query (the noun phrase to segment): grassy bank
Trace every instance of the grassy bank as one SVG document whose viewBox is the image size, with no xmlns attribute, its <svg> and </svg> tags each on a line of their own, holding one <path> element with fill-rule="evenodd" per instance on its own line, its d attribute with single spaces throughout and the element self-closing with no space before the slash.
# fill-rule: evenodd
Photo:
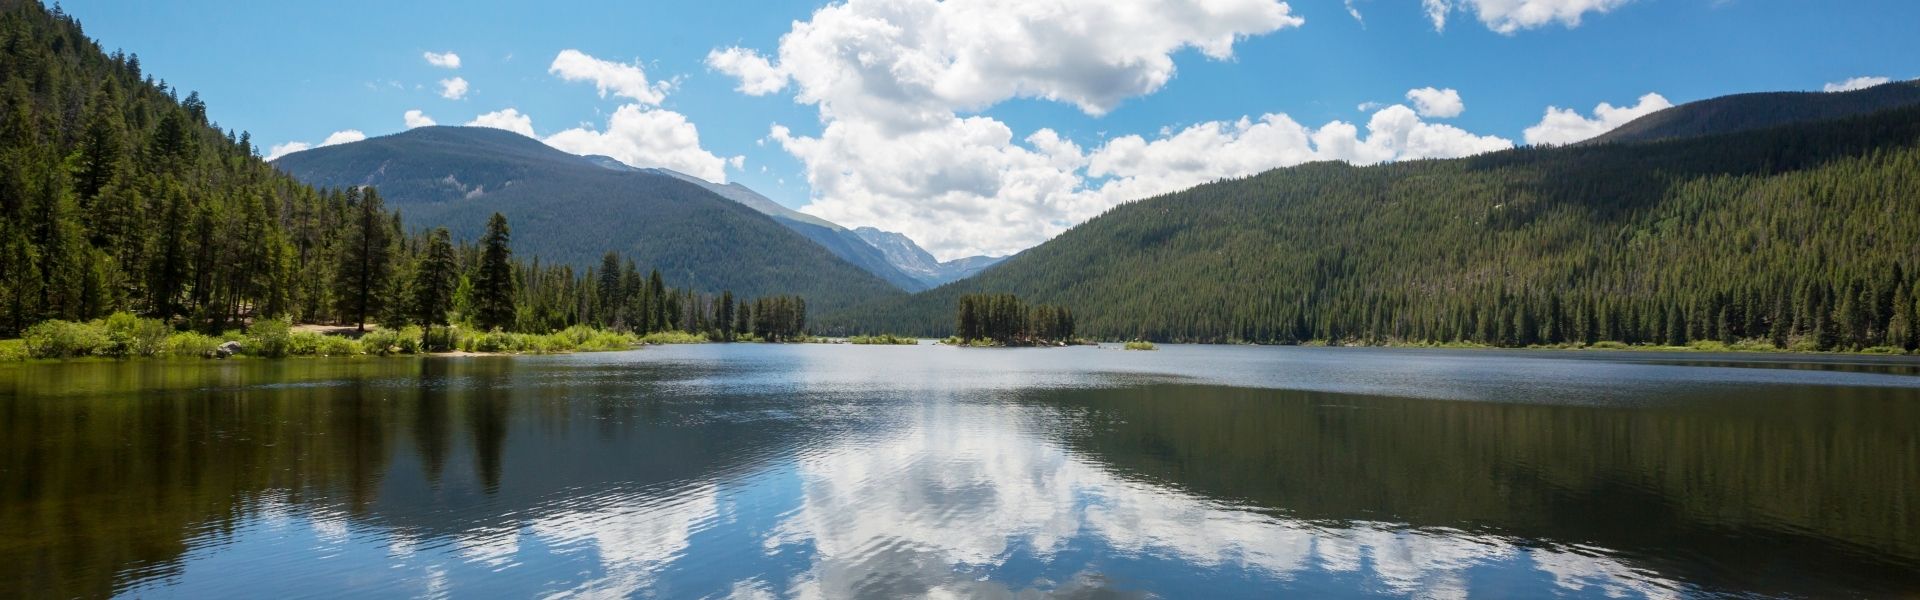
<svg viewBox="0 0 1920 600">
<path fill-rule="evenodd" d="M 274 358 L 294 356 L 379 356 L 457 352 L 516 354 L 539 354 L 625 350 L 647 344 L 702 343 L 708 341 L 706 335 L 667 331 L 642 336 L 579 325 L 551 333 L 473 332 L 457 327 L 434 327 L 430 331 L 417 326 L 388 329 L 376 328 L 357 337 L 297 329 L 284 319 L 257 321 L 247 331 L 229 331 L 218 335 L 176 331 L 161 321 L 122 313 L 90 322 L 48 321 L 29 327 L 20 339 L 0 340 L 0 362 L 39 359 L 178 357 L 203 358 L 231 355 Z"/>
</svg>

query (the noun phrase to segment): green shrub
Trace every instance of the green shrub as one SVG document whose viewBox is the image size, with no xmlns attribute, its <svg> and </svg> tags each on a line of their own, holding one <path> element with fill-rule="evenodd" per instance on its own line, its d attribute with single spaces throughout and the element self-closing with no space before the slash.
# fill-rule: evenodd
<svg viewBox="0 0 1920 600">
<path fill-rule="evenodd" d="M 1757 338 L 1751 339 L 1740 340 L 1731 345 L 1729 349 L 1742 352 L 1778 352 L 1780 349 L 1774 345 L 1770 340 Z"/>
<path fill-rule="evenodd" d="M 1881 354 L 1894 355 L 1905 354 L 1904 350 L 1896 347 L 1886 346 L 1873 346 L 1858 351 L 1867 354 Z"/>
<path fill-rule="evenodd" d="M 326 356 L 330 357 L 359 355 L 361 351 L 360 345 L 354 340 L 341 336 L 323 334 L 315 332 L 294 332 L 291 337 L 287 354 L 291 356 Z"/>
<path fill-rule="evenodd" d="M 284 317 L 271 319 L 255 320 L 249 332 L 241 343 L 243 352 L 251 355 L 272 358 L 286 357 L 292 353 L 294 344 L 294 337 L 290 320 Z"/>
<path fill-rule="evenodd" d="M 1630 348 L 1627 344 L 1616 341 L 1600 341 L 1591 345 L 1589 348 L 1605 350 L 1626 350 Z"/>
<path fill-rule="evenodd" d="M 462 341 L 462 349 L 469 352 L 493 353 L 512 352 L 520 344 L 515 338 L 515 334 L 494 330 L 469 337 Z"/>
<path fill-rule="evenodd" d="M 1693 350 L 1713 352 L 1725 352 L 1729 350 L 1729 346 L 1724 342 L 1713 340 L 1696 340 L 1688 343 L 1686 347 Z"/>
<path fill-rule="evenodd" d="M 24 340 L 0 340 L 0 362 L 19 361 L 25 360 L 29 358 L 29 354 L 25 345 Z"/>
<path fill-rule="evenodd" d="M 1790 341 L 1786 349 L 1792 352 L 1816 352 L 1820 350 L 1818 340 L 1812 336 L 1803 336 Z"/>
<path fill-rule="evenodd" d="M 400 329 L 377 329 L 360 337 L 359 345 L 365 353 L 374 355 L 413 354 L 421 352 L 422 346 L 422 330 L 416 326 L 410 326 Z"/>
<path fill-rule="evenodd" d="M 898 336 L 891 334 L 881 334 L 868 336 L 854 336 L 847 339 L 848 343 L 858 345 L 918 345 L 919 340 L 915 338 Z"/>
<path fill-rule="evenodd" d="M 648 334 L 639 338 L 636 342 L 644 344 L 688 344 L 705 343 L 709 341 L 705 333 L 696 334 L 679 331 L 664 331 Z"/>
<path fill-rule="evenodd" d="M 1124 350 L 1143 351 L 1153 351 L 1158 349 L 1152 342 L 1140 340 L 1130 341 L 1125 343 Z"/>
<path fill-rule="evenodd" d="M 224 340 L 196 332 L 180 332 L 168 336 L 165 346 L 167 354 L 177 356 L 210 357 Z"/>
<path fill-rule="evenodd" d="M 323 335 L 313 332 L 293 332 L 288 340 L 287 356 L 312 356 L 317 354 L 319 346 L 322 342 Z"/>
<path fill-rule="evenodd" d="M 424 331 L 420 346 L 422 351 L 429 352 L 446 352 L 460 349 L 461 331 L 458 327 L 448 326 L 438 326 Z"/>
<path fill-rule="evenodd" d="M 341 336 L 314 334 L 304 334 L 312 337 L 310 354 L 316 356 L 336 357 L 341 356 L 351 356 L 360 354 L 361 349 L 359 344 L 354 340 Z"/>
<path fill-rule="evenodd" d="M 30 326 L 22 335 L 28 355 L 37 358 L 66 358 L 87 356 L 105 352 L 111 343 L 103 325 L 57 320 L 50 320 Z"/>
<path fill-rule="evenodd" d="M 582 325 L 577 325 L 552 335 L 565 343 L 572 350 L 589 352 L 625 350 L 634 347 L 639 338 L 631 334 L 604 330 Z M 700 339 L 704 341 L 706 336 L 702 335 Z"/>
<path fill-rule="evenodd" d="M 141 318 L 129 313 L 119 312 L 106 318 L 103 323 L 109 343 L 105 353 L 112 356 L 138 356 L 147 357 L 159 354 L 166 350 L 166 341 L 172 329 L 161 320 Z"/>
</svg>

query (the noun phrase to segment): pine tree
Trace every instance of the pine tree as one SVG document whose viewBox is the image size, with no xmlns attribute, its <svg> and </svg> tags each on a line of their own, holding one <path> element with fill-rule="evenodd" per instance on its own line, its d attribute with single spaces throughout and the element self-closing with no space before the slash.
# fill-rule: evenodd
<svg viewBox="0 0 1920 600">
<path fill-rule="evenodd" d="M 735 340 L 734 332 L 735 324 L 735 305 L 733 293 L 729 290 L 722 292 L 718 300 L 718 304 L 715 314 L 715 320 L 718 325 L 722 340 L 730 342 Z"/>
<path fill-rule="evenodd" d="M 1916 301 L 1911 292 L 1911 286 L 1903 283 L 1896 286 L 1892 302 L 1892 316 L 1889 324 L 1886 345 L 1913 352 L 1920 344 L 1920 321 L 1916 321 Z"/>
<path fill-rule="evenodd" d="M 340 313 L 356 324 L 357 330 L 364 331 L 368 317 L 381 309 L 384 289 L 391 274 L 392 246 L 391 234 L 381 198 L 373 188 L 348 189 L 347 201 L 351 217 L 336 279 L 337 296 Z"/>
<path fill-rule="evenodd" d="M 439 227 L 431 233 L 425 251 L 414 276 L 412 307 L 415 311 L 414 320 L 430 330 L 433 326 L 449 324 L 448 313 L 453 309 L 453 298 L 458 277 L 458 266 L 448 230 Z"/>
<path fill-rule="evenodd" d="M 620 317 L 622 297 L 621 264 L 617 253 L 609 251 L 604 257 L 598 275 L 599 279 L 597 293 L 599 311 L 596 319 L 600 325 L 617 329 L 623 328 Z"/>
<path fill-rule="evenodd" d="M 474 323 L 482 330 L 504 329 L 513 325 L 516 316 L 515 301 L 515 283 L 513 271 L 509 226 L 505 217 L 499 213 L 494 213 L 489 220 L 486 233 L 482 241 L 481 260 L 474 282 Z"/>
</svg>

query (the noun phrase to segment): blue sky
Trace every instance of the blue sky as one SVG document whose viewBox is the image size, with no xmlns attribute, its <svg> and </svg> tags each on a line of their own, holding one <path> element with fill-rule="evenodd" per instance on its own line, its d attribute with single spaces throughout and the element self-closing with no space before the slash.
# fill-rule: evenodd
<svg viewBox="0 0 1920 600">
<path fill-rule="evenodd" d="M 879 0 L 815 3 L 714 0 L 692 3 L 357 2 L 297 3 L 225 1 L 121 2 L 79 0 L 63 3 L 105 46 L 138 53 L 146 69 L 183 89 L 201 91 L 221 125 L 249 131 L 263 147 L 292 142 L 318 144 L 337 131 L 377 136 L 404 131 L 410 109 L 448 126 L 508 108 L 528 117 L 538 138 L 581 127 L 578 135 L 548 142 L 576 152 L 600 148 L 631 162 L 655 162 L 748 185 L 781 202 L 840 222 L 903 231 L 944 258 L 1024 249 L 1121 201 L 1307 160 L 1332 158 L 1360 163 L 1467 154 L 1535 139 L 1566 141 L 1606 124 L 1593 111 L 1598 103 L 1651 110 L 1646 93 L 1674 103 L 1746 91 L 1815 90 L 1856 77 L 1920 78 L 1920 3 L 1903 0 L 1448 0 L 1441 29 L 1427 10 L 1441 0 L 1214 0 L 1207 15 L 1190 0 L 1087 1 Z M 779 89 L 746 93 L 751 73 L 724 66 L 714 58 L 731 47 L 779 72 Z M 1575 110 L 1561 124 L 1529 136 L 1551 106 Z M 621 88 L 622 66 L 638 66 L 647 86 Z M 457 70 L 429 65 L 427 52 L 458 54 Z M 464 97 L 443 98 L 440 80 L 466 80 Z M 1430 86 L 1442 102 L 1422 107 L 1407 92 Z M 884 67 L 849 81 L 849 69 L 865 59 Z M 554 63 L 565 49 L 584 55 L 572 69 Z M 1015 21 L 1042 34 L 1000 36 Z M 608 119 L 624 106 L 634 119 L 617 126 Z M 920 73 L 924 81 L 882 80 L 899 73 Z M 782 42 L 798 26 L 812 37 Z M 1167 69 L 1141 67 L 1164 57 Z"/>
</svg>

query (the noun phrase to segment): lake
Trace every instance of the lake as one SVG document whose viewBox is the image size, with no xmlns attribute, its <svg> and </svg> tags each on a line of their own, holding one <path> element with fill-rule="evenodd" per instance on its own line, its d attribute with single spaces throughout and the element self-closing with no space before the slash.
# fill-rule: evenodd
<svg viewBox="0 0 1920 600">
<path fill-rule="evenodd" d="M 1879 597 L 1920 594 L 1920 363 L 1911 359 L 1823 356 L 1171 346 L 1149 353 L 1102 348 L 1014 349 L 808 345 L 697 345 L 563 356 L 67 363 L 0 366 L 0 597 L 529 597 L 549 595 L 695 597 L 1692 597 L 1696 596 Z"/>
</svg>

